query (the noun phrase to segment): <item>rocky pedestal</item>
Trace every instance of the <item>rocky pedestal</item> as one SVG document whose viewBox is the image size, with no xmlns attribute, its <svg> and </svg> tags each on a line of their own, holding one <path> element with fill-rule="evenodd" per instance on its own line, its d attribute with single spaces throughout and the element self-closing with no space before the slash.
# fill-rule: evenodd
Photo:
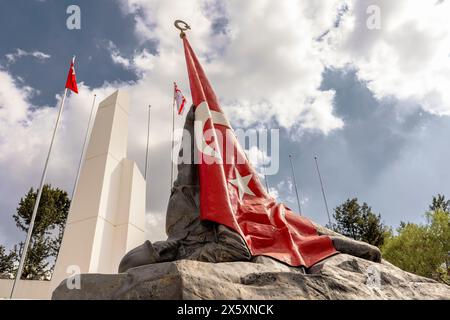
<svg viewBox="0 0 450 320">
<path fill-rule="evenodd" d="M 303 274 L 301 269 L 287 266 L 269 258 L 259 257 L 250 262 L 208 263 L 186 260 L 154 264 L 135 268 L 121 274 L 81 274 L 81 288 L 69 290 L 64 280 L 53 293 L 52 299 L 222 299 L 450 299 L 450 286 L 406 272 L 386 262 L 377 263 L 344 254 L 338 254 L 318 264 L 309 270 L 309 274 Z"/>
</svg>

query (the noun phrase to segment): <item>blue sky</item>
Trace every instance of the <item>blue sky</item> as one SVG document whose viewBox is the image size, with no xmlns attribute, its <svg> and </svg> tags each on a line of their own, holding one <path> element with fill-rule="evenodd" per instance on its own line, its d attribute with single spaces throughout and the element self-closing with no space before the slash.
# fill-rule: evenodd
<svg viewBox="0 0 450 320">
<path fill-rule="evenodd" d="M 122 15 L 119 7 L 110 1 L 103 0 L 95 1 L 79 1 L 75 2 L 82 8 L 82 30 L 67 30 L 66 25 L 66 9 L 74 1 L 34 1 L 20 0 L 12 2 L 3 2 L 0 18 L 4 27 L 0 31 L 0 38 L 3 44 L 0 49 L 1 60 L 4 67 L 7 63 L 6 55 L 13 52 L 18 48 L 30 52 L 37 50 L 51 55 L 51 60 L 41 64 L 33 58 L 24 59 L 7 67 L 11 73 L 24 79 L 26 84 L 41 91 L 41 94 L 32 98 L 32 102 L 38 104 L 48 104 L 61 89 L 61 82 L 66 77 L 67 61 L 73 55 L 77 56 L 77 70 L 82 76 L 81 80 L 90 86 L 100 86 L 105 81 L 119 80 L 124 81 L 137 79 L 135 74 L 111 63 L 103 63 L 104 59 L 110 55 L 104 43 L 112 39 L 125 53 L 132 53 L 136 44 L 133 34 L 133 18 Z"/>
<path fill-rule="evenodd" d="M 147 216 L 150 239 L 163 238 L 169 178 L 171 84 L 175 79 L 190 101 L 182 47 L 172 21 L 181 17 L 193 25 L 189 37 L 234 127 L 246 129 L 261 126 L 280 129 L 280 171 L 267 179 L 281 201 L 296 209 L 295 193 L 290 182 L 289 152 L 294 155 L 296 172 L 305 215 L 321 223 L 327 222 L 321 191 L 314 164 L 314 156 L 318 155 L 330 207 L 334 208 L 349 198 L 357 197 L 366 202 L 391 226 L 397 227 L 401 221 L 421 222 L 433 195 L 440 193 L 450 196 L 448 161 L 450 154 L 450 98 L 448 91 L 450 80 L 450 28 L 444 13 L 449 7 L 448 0 L 435 4 L 416 1 L 326 1 L 247 2 L 231 1 L 226 4 L 215 0 L 185 1 L 98 0 L 94 1 L 2 1 L 0 5 L 0 110 L 0 242 L 9 246 L 23 239 L 25 235 L 16 231 L 12 215 L 19 200 L 31 186 L 37 186 L 44 161 L 56 109 L 64 83 L 70 58 L 75 53 L 77 78 L 80 83 L 80 95 L 70 95 L 50 167 L 48 181 L 67 190 L 71 190 L 93 93 L 101 99 L 120 87 L 126 89 L 131 96 L 132 112 L 130 120 L 129 157 L 136 161 L 143 172 L 146 131 L 146 104 L 154 105 L 152 121 Z M 81 8 L 81 30 L 68 30 L 66 8 L 75 3 Z M 380 29 L 367 28 L 367 7 L 374 4 L 380 7 Z M 183 120 L 177 118 L 177 126 L 182 126 Z"/>
</svg>

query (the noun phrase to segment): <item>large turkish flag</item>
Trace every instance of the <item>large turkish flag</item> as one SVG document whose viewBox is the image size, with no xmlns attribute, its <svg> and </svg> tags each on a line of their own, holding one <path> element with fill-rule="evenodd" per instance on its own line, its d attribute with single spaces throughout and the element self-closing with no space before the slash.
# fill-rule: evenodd
<svg viewBox="0 0 450 320">
<path fill-rule="evenodd" d="M 310 267 L 319 261 L 336 253 L 336 251 L 329 236 L 319 236 L 313 224 L 307 219 L 293 212 L 282 204 L 278 204 L 264 189 L 255 171 L 247 159 L 232 130 L 226 117 L 220 107 L 216 96 L 199 62 L 185 35 L 183 41 L 193 103 L 195 107 L 195 124 L 196 145 L 198 151 L 200 190 L 200 216 L 202 220 L 209 220 L 229 227 L 238 232 L 244 239 L 253 256 L 263 255 L 272 257 L 293 266 L 301 266 Z"/>
</svg>

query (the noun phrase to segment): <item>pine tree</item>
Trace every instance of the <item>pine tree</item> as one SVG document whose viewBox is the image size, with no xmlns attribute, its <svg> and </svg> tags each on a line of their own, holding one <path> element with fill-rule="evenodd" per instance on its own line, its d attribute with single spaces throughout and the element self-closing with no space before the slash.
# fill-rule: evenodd
<svg viewBox="0 0 450 320">
<path fill-rule="evenodd" d="M 4 278 L 9 279 L 7 278 L 12 278 L 12 276 L 14 269 L 14 264 L 17 259 L 17 255 L 15 251 L 11 251 L 11 252 L 7 254 L 6 252 L 6 248 L 4 246 L 0 245 L 0 279 Z"/>
<path fill-rule="evenodd" d="M 381 216 L 373 213 L 371 208 L 365 203 L 360 205 L 357 198 L 349 199 L 344 203 L 336 208 L 335 208 L 333 216 L 336 222 L 332 227 L 333 230 L 344 235 L 352 238 L 356 240 L 363 241 L 376 246 L 380 247 L 383 243 L 386 236 L 389 232 L 389 228 L 384 225 L 381 220 Z"/>
<path fill-rule="evenodd" d="M 438 196 L 433 196 L 432 203 L 429 207 L 429 210 L 432 212 L 439 210 L 446 212 L 450 212 L 450 200 L 446 201 L 445 196 L 440 194 L 436 195 Z"/>
<path fill-rule="evenodd" d="M 35 222 L 26 260 L 23 271 L 22 278 L 27 279 L 49 279 L 62 239 L 64 228 L 70 205 L 70 201 L 66 192 L 58 188 L 53 188 L 49 185 L 45 185 L 42 194 Z M 37 193 L 31 188 L 24 198 L 20 200 L 19 205 L 13 217 L 18 228 L 26 233 L 29 227 Z M 20 243 L 20 253 L 24 243 Z"/>
</svg>

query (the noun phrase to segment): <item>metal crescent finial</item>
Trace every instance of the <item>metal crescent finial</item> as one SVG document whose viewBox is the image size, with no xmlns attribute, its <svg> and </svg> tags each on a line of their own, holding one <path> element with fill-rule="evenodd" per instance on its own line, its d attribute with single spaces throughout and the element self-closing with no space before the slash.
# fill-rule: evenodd
<svg viewBox="0 0 450 320">
<path fill-rule="evenodd" d="M 174 25 L 179 31 L 180 29 L 180 36 L 182 39 L 185 35 L 185 32 L 183 31 L 190 30 L 191 30 L 191 27 L 185 22 L 181 20 L 175 20 Z"/>
</svg>

